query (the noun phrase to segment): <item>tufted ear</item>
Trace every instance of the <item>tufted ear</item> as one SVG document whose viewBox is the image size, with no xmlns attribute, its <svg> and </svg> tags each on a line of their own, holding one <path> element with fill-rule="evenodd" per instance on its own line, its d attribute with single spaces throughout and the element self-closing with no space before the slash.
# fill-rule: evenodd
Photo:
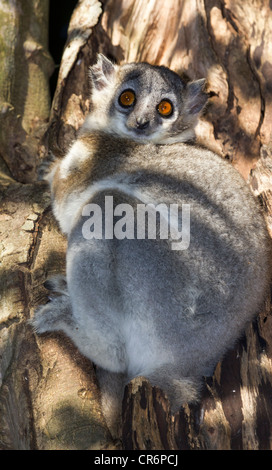
<svg viewBox="0 0 272 470">
<path fill-rule="evenodd" d="M 200 80 L 189 82 L 186 86 L 185 93 L 186 93 L 185 97 L 186 105 L 190 114 L 197 114 L 201 112 L 207 101 L 209 96 L 208 94 L 204 92 L 205 85 L 206 81 L 205 79 L 200 79 Z"/>
<path fill-rule="evenodd" d="M 106 87 L 109 83 L 113 81 L 117 68 L 113 63 L 102 54 L 98 54 L 96 64 L 90 67 L 89 71 L 92 84 L 94 88 L 99 91 Z"/>
</svg>

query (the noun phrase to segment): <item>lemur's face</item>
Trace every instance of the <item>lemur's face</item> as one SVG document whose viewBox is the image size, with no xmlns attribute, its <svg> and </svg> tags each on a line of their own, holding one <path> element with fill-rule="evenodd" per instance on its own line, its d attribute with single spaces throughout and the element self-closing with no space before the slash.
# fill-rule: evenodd
<svg viewBox="0 0 272 470">
<path fill-rule="evenodd" d="M 146 63 L 130 64 L 119 66 L 115 66 L 103 56 L 99 56 L 98 63 L 91 68 L 91 76 L 93 84 L 91 118 L 96 119 L 101 127 L 120 136 L 143 142 L 149 142 L 164 143 L 170 138 L 174 139 L 178 136 L 191 134 L 199 113 L 207 100 L 207 96 L 202 90 L 204 84 L 202 80 L 186 85 L 177 74 L 165 67 L 152 66 Z"/>
<path fill-rule="evenodd" d="M 132 138 L 147 140 L 153 140 L 164 135 L 168 134 L 179 116 L 182 103 L 182 96 L 181 91 L 184 85 L 180 78 L 173 73 L 166 69 L 166 74 L 164 70 L 150 66 L 146 64 L 127 65 L 119 72 L 122 78 L 120 84 L 116 90 L 109 110 L 111 115 L 116 119 L 117 128 L 121 132 Z"/>
</svg>

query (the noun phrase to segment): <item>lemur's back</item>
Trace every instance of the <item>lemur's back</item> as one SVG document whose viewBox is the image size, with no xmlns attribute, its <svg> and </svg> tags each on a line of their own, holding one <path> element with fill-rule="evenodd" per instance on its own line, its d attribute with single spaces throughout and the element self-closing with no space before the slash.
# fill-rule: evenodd
<svg viewBox="0 0 272 470">
<path fill-rule="evenodd" d="M 246 322 L 251 320 L 263 298 L 268 275 L 267 254 L 267 235 L 263 218 L 250 191 L 238 173 L 229 164 L 210 152 L 183 144 L 175 144 L 167 148 L 152 146 L 134 146 L 132 155 L 127 154 L 127 170 L 99 180 L 93 195 L 85 204 L 95 204 L 102 209 L 102 221 L 110 217 L 104 204 L 112 198 L 113 213 L 123 203 L 132 208 L 132 213 L 123 205 L 119 214 L 123 216 L 123 229 L 130 239 L 116 236 L 106 241 L 103 221 L 102 239 L 86 240 L 82 235 L 85 225 L 92 213 L 87 210 L 84 218 L 80 217 L 69 238 L 67 274 L 70 296 L 75 299 L 74 310 L 78 318 L 83 320 L 86 328 L 87 307 L 107 313 L 101 329 L 106 330 L 113 316 L 118 332 L 120 353 L 123 359 L 122 372 L 127 373 L 129 378 L 141 375 L 152 378 L 155 369 L 166 364 L 169 370 L 175 366 L 183 376 L 196 376 L 211 373 L 218 359 L 243 331 Z M 173 250 L 174 238 L 160 239 L 160 220 L 158 216 L 156 240 L 148 239 L 147 226 L 144 240 L 137 238 L 138 208 L 148 201 L 156 207 L 164 203 L 170 214 L 171 205 L 175 204 L 179 206 L 180 237 L 187 235 L 181 232 L 181 220 L 185 205 L 189 206 L 190 220 L 183 219 L 183 224 L 189 223 L 190 238 L 188 246 Z M 137 159 L 137 150 L 142 157 L 146 151 L 146 160 L 134 172 L 128 161 Z M 128 232 L 129 217 L 133 217 L 133 232 Z M 95 361 L 102 366 L 105 359 L 101 356 Z M 113 223 L 122 222 L 122 218 L 114 216 Z M 168 156 L 168 165 L 162 165 Z"/>
</svg>

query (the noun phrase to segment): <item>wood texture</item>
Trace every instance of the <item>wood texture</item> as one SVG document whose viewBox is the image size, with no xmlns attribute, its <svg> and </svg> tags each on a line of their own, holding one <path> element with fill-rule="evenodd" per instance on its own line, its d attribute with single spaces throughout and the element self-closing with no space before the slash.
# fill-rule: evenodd
<svg viewBox="0 0 272 470">
<path fill-rule="evenodd" d="M 16 179 L 25 183 L 33 181 L 36 175 L 36 165 L 38 160 L 40 140 L 48 123 L 48 117 L 50 108 L 49 77 L 53 70 L 53 62 L 47 50 L 48 34 L 47 28 L 49 4 L 48 0 L 19 0 L 15 2 L 0 1 L 0 39 L 1 43 L 0 60 L 0 144 L 1 156 L 7 164 Z"/>
<path fill-rule="evenodd" d="M 149 0 L 80 0 L 72 16 L 55 95 L 50 112 L 48 102 L 48 78 L 51 66 L 46 44 L 47 14 L 33 16 L 33 7 L 41 9 L 41 2 L 28 0 L 24 15 L 32 26 L 28 31 L 44 31 L 30 49 L 28 33 L 21 31 L 16 41 L 16 13 L 6 2 L 0 2 L 0 9 L 9 16 L 10 39 L 1 57 L 9 63 L 0 79 L 0 83 L 7 83 L 0 98 L 2 126 L 0 142 L 1 213 L 0 247 L 2 252 L 0 332 L 1 378 L 0 401 L 0 449 L 119 449 L 207 449 L 272 449 L 272 329 L 271 300 L 267 298 L 258 317 L 235 348 L 218 364 L 213 377 L 204 379 L 202 399 L 198 406 L 184 406 L 174 418 L 170 416 L 167 398 L 143 378 L 137 378 L 127 386 L 123 403 L 123 444 L 112 442 L 101 413 L 94 368 L 63 335 L 35 336 L 26 322 L 36 306 L 46 301 L 47 294 L 42 284 L 48 276 L 64 270 L 66 240 L 59 232 L 51 214 L 49 194 L 45 184 L 33 181 L 37 159 L 51 150 L 60 155 L 69 147 L 89 108 L 88 67 L 95 61 L 96 53 L 101 52 L 119 63 L 130 61 L 146 61 L 171 67 L 187 79 L 206 78 L 211 97 L 209 106 L 197 130 L 198 141 L 215 150 L 224 158 L 229 158 L 248 182 L 263 206 L 271 236 L 272 228 L 272 7 L 270 0 Z M 30 106 L 31 91 L 41 87 L 45 93 L 44 104 L 40 104 L 36 93 Z M 0 35 L 7 31 L 0 19 Z"/>
</svg>

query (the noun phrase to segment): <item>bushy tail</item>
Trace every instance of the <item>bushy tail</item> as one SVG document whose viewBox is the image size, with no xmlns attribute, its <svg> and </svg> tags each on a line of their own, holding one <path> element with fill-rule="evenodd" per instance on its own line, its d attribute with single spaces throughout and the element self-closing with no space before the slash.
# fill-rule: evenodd
<svg viewBox="0 0 272 470">
<path fill-rule="evenodd" d="M 124 374 L 110 372 L 104 369 L 97 367 L 96 373 L 98 381 L 101 394 L 101 399 L 102 411 L 106 421 L 108 428 L 111 433 L 113 438 L 117 439 L 121 439 L 122 429 L 122 403 L 126 381 L 126 378 Z"/>
<path fill-rule="evenodd" d="M 173 414 L 177 412 L 184 403 L 196 403 L 199 399 L 200 392 L 202 384 L 201 382 L 201 378 L 183 376 L 175 367 L 167 365 L 157 369 L 147 377 L 150 381 L 152 385 L 161 388 L 166 394 L 171 406 L 171 411 Z"/>
</svg>

